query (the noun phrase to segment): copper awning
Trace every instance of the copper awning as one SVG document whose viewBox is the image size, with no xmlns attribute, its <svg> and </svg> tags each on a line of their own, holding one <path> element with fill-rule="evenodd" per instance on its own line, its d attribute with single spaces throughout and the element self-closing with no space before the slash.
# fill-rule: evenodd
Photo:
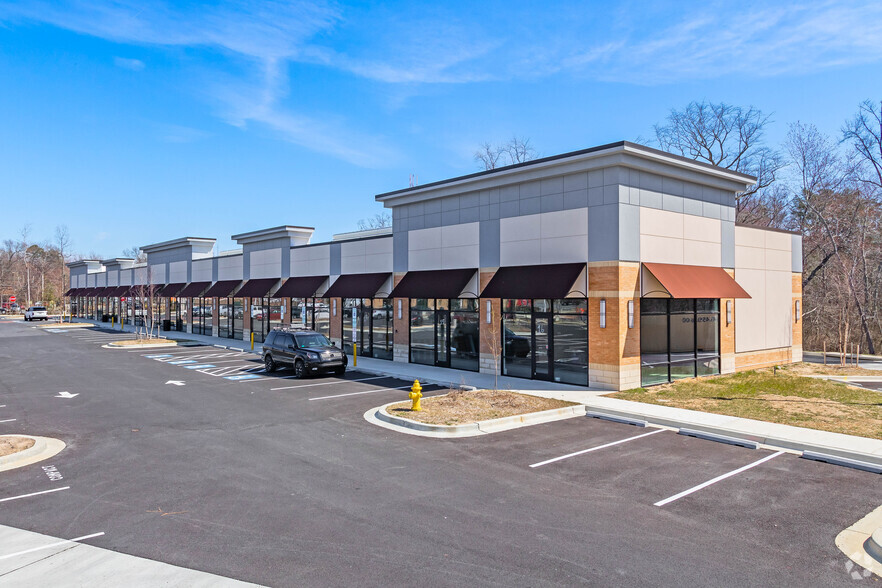
<svg viewBox="0 0 882 588">
<path fill-rule="evenodd" d="M 644 263 L 641 282 L 641 296 L 649 298 L 703 298 L 712 299 L 735 298 L 752 298 L 723 268 L 702 266 L 655 263 Z"/>
</svg>

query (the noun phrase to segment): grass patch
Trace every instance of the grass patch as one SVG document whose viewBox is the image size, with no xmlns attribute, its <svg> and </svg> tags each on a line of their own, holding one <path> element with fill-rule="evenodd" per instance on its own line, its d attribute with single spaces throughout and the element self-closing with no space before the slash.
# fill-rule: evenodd
<svg viewBox="0 0 882 588">
<path fill-rule="evenodd" d="M 410 411 L 411 401 L 402 402 L 385 408 L 389 414 L 428 424 L 457 425 L 566 407 L 577 403 L 533 396 L 509 391 L 480 390 L 472 391 L 451 390 L 448 394 L 441 396 L 425 397 L 421 400 L 422 412 Z"/>
<path fill-rule="evenodd" d="M 841 383 L 800 376 L 800 372 L 811 372 L 811 368 L 797 366 L 787 369 L 764 369 L 708 378 L 691 379 L 649 388 L 639 388 L 609 395 L 609 397 L 791 425 L 839 433 L 882 439 L 882 393 L 848 386 Z"/>
<path fill-rule="evenodd" d="M 145 338 L 141 339 L 136 339 L 116 341 L 111 344 L 115 346 L 133 346 L 153 344 L 178 345 L 178 341 L 160 338 Z"/>
</svg>

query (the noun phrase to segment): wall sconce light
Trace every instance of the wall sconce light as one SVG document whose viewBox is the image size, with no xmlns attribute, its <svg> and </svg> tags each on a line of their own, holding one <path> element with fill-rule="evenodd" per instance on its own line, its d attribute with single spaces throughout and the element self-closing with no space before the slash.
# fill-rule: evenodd
<svg viewBox="0 0 882 588">
<path fill-rule="evenodd" d="M 799 322 L 801 315 L 801 301 L 796 299 L 795 304 L 795 322 Z"/>
<path fill-rule="evenodd" d="M 491 300 L 487 300 L 486 303 L 486 323 L 491 325 L 492 321 L 492 305 Z"/>
<path fill-rule="evenodd" d="M 628 313 L 628 328 L 630 329 L 634 327 L 634 300 L 629 300 L 627 305 Z"/>
<path fill-rule="evenodd" d="M 600 328 L 606 328 L 606 299 L 600 299 L 599 314 Z"/>
<path fill-rule="evenodd" d="M 401 299 L 397 299 L 397 317 L 399 320 L 402 319 L 402 310 L 403 304 Z"/>
<path fill-rule="evenodd" d="M 726 324 L 729 325 L 732 323 L 733 313 L 733 300 L 726 300 Z"/>
<path fill-rule="evenodd" d="M 337 301 L 338 300 L 334 299 L 332 301 L 333 308 L 332 309 L 333 312 L 333 316 L 337 316 Z"/>
</svg>

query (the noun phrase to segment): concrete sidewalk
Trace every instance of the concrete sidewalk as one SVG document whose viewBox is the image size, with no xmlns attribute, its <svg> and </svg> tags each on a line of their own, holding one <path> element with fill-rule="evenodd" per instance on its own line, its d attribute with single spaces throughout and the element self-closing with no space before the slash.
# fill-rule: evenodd
<svg viewBox="0 0 882 588">
<path fill-rule="evenodd" d="M 159 331 L 159 337 L 174 340 L 182 340 L 193 341 L 207 345 L 216 346 L 245 351 L 251 351 L 250 342 L 239 340 L 222 338 L 205 335 L 191 333 L 172 331 Z M 105 329 L 111 330 L 111 324 L 89 319 L 77 318 L 74 323 L 85 323 Z M 123 325 L 123 330 L 117 323 L 112 330 L 125 333 L 134 333 L 139 327 L 135 327 L 131 325 Z M 253 353 L 260 354 L 263 346 L 255 341 Z M 54 325 L 57 328 L 64 328 L 64 324 Z"/>
<path fill-rule="evenodd" d="M 220 587 L 243 587 L 256 585 L 212 574 L 116 552 L 84 543 L 75 542 L 5 526 L 0 526 L 0 576 L 5 584 L 12 586 L 33 587 L 53 586 L 59 588 L 89 586 L 119 586 Z M 83 536 L 82 541 L 102 540 L 96 537 Z"/>
</svg>

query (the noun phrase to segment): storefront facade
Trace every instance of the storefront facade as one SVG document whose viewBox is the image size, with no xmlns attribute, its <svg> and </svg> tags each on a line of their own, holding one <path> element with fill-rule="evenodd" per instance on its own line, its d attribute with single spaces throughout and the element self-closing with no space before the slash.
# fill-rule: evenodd
<svg viewBox="0 0 882 588">
<path fill-rule="evenodd" d="M 262 341 L 273 326 L 293 324 L 320 331 L 346 350 L 367 357 L 611 389 L 622 389 L 801 360 L 801 237 L 795 234 L 735 224 L 735 196 L 753 183 L 752 177 L 626 142 L 622 142 L 377 195 L 375 199 L 392 212 L 392 228 L 338 235 L 331 242 L 311 243 L 313 228 L 287 225 L 232 236 L 241 249 L 215 254 L 213 239 L 185 238 L 142 247 L 148 262 L 136 265 L 132 260 L 88 260 L 71 264 L 70 296 L 77 315 L 101 318 L 119 314 L 134 323 L 151 313 L 164 327 L 215 337 Z M 157 288 L 158 300 L 143 295 L 147 285 Z"/>
</svg>

